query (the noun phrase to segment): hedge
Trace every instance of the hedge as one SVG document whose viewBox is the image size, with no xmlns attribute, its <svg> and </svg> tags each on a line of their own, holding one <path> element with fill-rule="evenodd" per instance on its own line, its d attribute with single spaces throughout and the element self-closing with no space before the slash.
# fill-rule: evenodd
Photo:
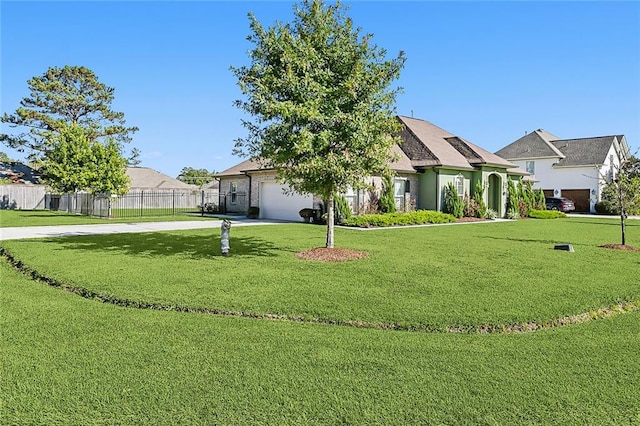
<svg viewBox="0 0 640 426">
<path fill-rule="evenodd" d="M 343 221 L 342 225 L 356 227 L 364 227 L 362 228 L 377 227 L 396 226 L 411 225 L 449 223 L 455 222 L 456 218 L 452 215 L 428 210 L 417 210 L 412 212 L 401 213 L 369 214 L 354 216 Z"/>
</svg>

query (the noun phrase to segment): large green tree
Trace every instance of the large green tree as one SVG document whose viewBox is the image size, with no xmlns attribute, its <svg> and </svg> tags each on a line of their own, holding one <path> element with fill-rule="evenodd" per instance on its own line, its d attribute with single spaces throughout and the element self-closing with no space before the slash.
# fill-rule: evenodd
<svg viewBox="0 0 640 426">
<path fill-rule="evenodd" d="M 361 29 L 355 27 L 341 4 L 326 5 L 322 0 L 305 0 L 294 8 L 294 20 L 290 23 L 277 22 L 273 27 L 264 28 L 253 14 L 249 14 L 251 33 L 248 39 L 254 46 L 249 54 L 250 66 L 231 67 L 246 98 L 234 103 L 253 117 L 242 122 L 249 134 L 237 140 L 234 153 L 251 157 L 277 170 L 278 178 L 292 187 L 295 192 L 317 194 L 325 200 L 328 213 L 326 247 L 333 248 L 334 199 L 350 187 L 363 187 L 363 177 L 374 174 L 388 176 L 392 148 L 401 125 L 395 118 L 393 108 L 399 88 L 391 88 L 391 83 L 398 78 L 405 60 L 401 51 L 395 59 L 386 60 L 386 51 L 372 44 L 370 34 L 361 35 Z"/>
<path fill-rule="evenodd" d="M 37 161 L 38 168 L 43 182 L 50 186 L 54 191 L 64 193 L 85 190 L 94 193 L 123 194 L 127 192 L 129 185 L 129 181 L 126 172 L 126 161 L 122 155 L 120 145 L 113 139 L 108 139 L 102 143 L 91 139 L 83 127 L 73 124 L 64 128 L 49 141 L 49 148 L 45 157 Z"/>
<path fill-rule="evenodd" d="M 132 133 L 139 130 L 135 127 L 126 127 L 123 113 L 112 111 L 111 104 L 114 98 L 114 89 L 100 82 L 94 72 L 82 66 L 64 66 L 63 68 L 51 67 L 41 76 L 32 77 L 27 83 L 31 94 L 21 100 L 20 105 L 13 114 L 4 114 L 0 120 L 10 128 L 15 129 L 15 133 L 1 133 L 0 140 L 5 144 L 20 151 L 27 151 L 31 160 L 44 157 L 61 131 L 72 125 L 82 128 L 91 142 L 103 142 L 108 139 L 123 145 L 130 142 Z"/>
<path fill-rule="evenodd" d="M 215 171 L 210 172 L 205 169 L 197 169 L 190 167 L 184 167 L 181 171 L 177 178 L 179 180 L 186 183 L 200 186 L 212 182 L 214 179 Z"/>
</svg>

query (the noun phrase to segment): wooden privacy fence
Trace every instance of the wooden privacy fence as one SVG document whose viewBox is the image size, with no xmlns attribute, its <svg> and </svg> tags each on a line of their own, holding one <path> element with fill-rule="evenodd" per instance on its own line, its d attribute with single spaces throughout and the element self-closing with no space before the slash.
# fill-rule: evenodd
<svg viewBox="0 0 640 426">
<path fill-rule="evenodd" d="M 10 184 L 0 184 L 0 209 L 20 209 L 25 210 L 44 209 L 49 207 L 45 205 L 46 185 L 32 185 Z"/>
</svg>

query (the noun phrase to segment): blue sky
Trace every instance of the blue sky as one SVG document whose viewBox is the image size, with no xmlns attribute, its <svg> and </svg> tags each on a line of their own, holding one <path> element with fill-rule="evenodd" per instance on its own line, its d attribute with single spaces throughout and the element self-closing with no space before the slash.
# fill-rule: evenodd
<svg viewBox="0 0 640 426">
<path fill-rule="evenodd" d="M 397 114 L 425 119 L 492 152 L 540 127 L 564 139 L 625 133 L 632 150 L 640 148 L 640 2 L 506 2 L 357 1 L 345 3 L 355 24 L 373 35 L 373 41 L 394 57 L 402 49 L 408 58 L 397 84 L 405 89 L 397 100 Z M 142 1 L 128 2 L 19 2 L 1 1 L 1 113 L 13 113 L 23 97 L 28 96 L 27 79 L 44 73 L 49 66 L 82 65 L 92 69 L 103 83 L 115 88 L 114 110 L 124 112 L 127 124 L 139 127 L 131 146 L 142 150 L 141 164 L 175 177 L 184 166 L 221 171 L 242 160 L 232 156 L 233 140 L 246 134 L 240 123 L 243 113 L 231 104 L 242 95 L 228 67 L 248 64 L 248 12 L 252 11 L 263 25 L 292 20 L 293 1 L 184 2 Z M 23 156 L 2 145 L 0 150 L 19 160 Z"/>
</svg>

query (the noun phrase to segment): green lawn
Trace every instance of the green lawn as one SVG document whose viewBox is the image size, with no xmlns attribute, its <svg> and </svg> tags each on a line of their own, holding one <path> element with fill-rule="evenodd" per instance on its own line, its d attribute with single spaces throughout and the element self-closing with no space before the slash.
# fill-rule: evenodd
<svg viewBox="0 0 640 426">
<path fill-rule="evenodd" d="M 170 216 L 163 215 L 153 216 L 114 218 L 109 219 L 77 215 L 64 212 L 44 210 L 0 210 L 0 227 L 14 227 L 37 226 L 62 225 L 93 224 L 118 223 L 141 222 L 176 221 L 195 220 L 207 220 L 211 218 L 190 214 L 181 214 Z"/>
<path fill-rule="evenodd" d="M 552 424 L 639 424 L 640 416 L 640 312 L 526 334 L 460 334 L 396 331 L 117 307 L 71 294 L 19 275 L 4 263 L 0 264 L 0 424 Z M 500 323 L 557 318 L 623 301 L 640 301 L 639 268 L 640 254 L 602 249 L 596 245 L 619 242 L 619 228 L 609 220 L 556 219 L 374 231 L 336 230 L 336 245 L 370 252 L 370 258 L 336 265 L 297 260 L 295 251 L 322 245 L 324 228 L 311 225 L 235 227 L 231 230 L 232 257 L 220 257 L 217 230 L 1 242 L 2 246 L 30 267 L 62 282 L 131 300 L 335 319 L 434 325 Z M 628 242 L 640 246 L 640 222 L 629 222 Z M 551 250 L 560 241 L 573 243 L 576 253 Z"/>
<path fill-rule="evenodd" d="M 298 251 L 323 245 L 325 227 L 303 224 L 257 227 L 234 227 L 231 232 L 231 258 L 220 257 L 219 229 L 157 233 L 55 238 L 44 241 L 26 240 L 6 241 L 2 244 L 9 252 L 40 273 L 68 284 L 122 299 L 160 304 L 333 320 L 396 324 L 402 327 L 444 328 L 451 325 L 469 327 L 485 324 L 508 324 L 531 321 L 544 321 L 581 313 L 620 302 L 640 300 L 640 285 L 636 278 L 640 256 L 637 252 L 624 252 L 601 248 L 599 244 L 617 242 L 619 229 L 614 222 L 606 220 L 558 219 L 368 231 L 337 229 L 336 234 L 337 245 L 369 252 L 369 258 L 357 261 L 332 264 L 299 260 L 294 254 Z M 628 242 L 640 241 L 640 222 L 629 222 Z M 573 243 L 576 253 L 553 250 L 554 243 Z"/>
</svg>

